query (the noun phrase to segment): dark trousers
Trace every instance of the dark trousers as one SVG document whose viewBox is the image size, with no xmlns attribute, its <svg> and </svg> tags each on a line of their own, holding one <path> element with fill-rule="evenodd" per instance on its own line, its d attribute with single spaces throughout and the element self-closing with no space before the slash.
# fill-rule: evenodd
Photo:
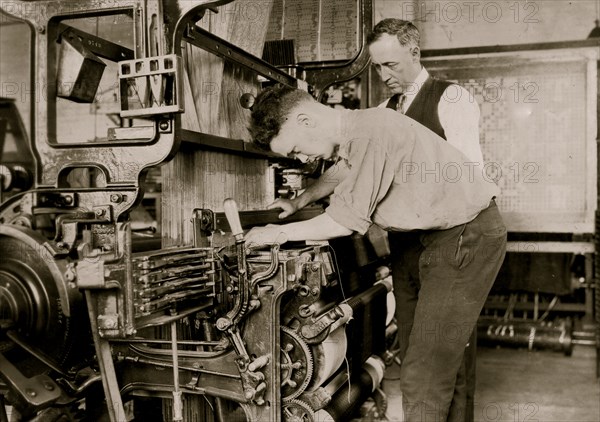
<svg viewBox="0 0 600 422">
<path fill-rule="evenodd" d="M 474 369 L 475 339 L 470 340 L 479 315 L 504 258 L 506 249 L 506 229 L 494 201 L 471 222 L 447 230 L 400 233 L 389 233 L 397 317 L 400 340 L 400 386 L 403 396 L 403 407 L 406 421 L 469 421 L 473 419 Z M 465 360 L 465 353 L 472 355 L 471 359 Z"/>
</svg>

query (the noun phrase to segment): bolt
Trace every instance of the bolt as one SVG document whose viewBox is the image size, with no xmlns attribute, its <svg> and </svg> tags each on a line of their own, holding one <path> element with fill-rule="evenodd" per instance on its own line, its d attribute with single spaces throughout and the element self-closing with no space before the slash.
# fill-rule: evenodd
<svg viewBox="0 0 600 422">
<path fill-rule="evenodd" d="M 162 131 L 166 131 L 168 130 L 170 126 L 170 122 L 165 120 L 164 120 L 159 123 L 159 129 Z"/>
<path fill-rule="evenodd" d="M 56 243 L 57 248 L 61 249 L 65 249 L 67 246 L 65 242 L 60 241 Z"/>
<path fill-rule="evenodd" d="M 35 397 L 37 396 L 37 392 L 32 389 L 28 388 L 27 390 L 26 388 L 26 394 L 31 397 Z"/>
<path fill-rule="evenodd" d="M 311 315 L 312 313 L 312 311 L 308 305 L 301 305 L 298 311 L 300 316 L 304 318 L 305 318 Z"/>
<path fill-rule="evenodd" d="M 122 201 L 123 197 L 121 194 L 111 194 L 110 197 L 110 201 L 114 203 L 119 203 Z"/>
<path fill-rule="evenodd" d="M 219 318 L 216 323 L 217 328 L 222 331 L 223 330 L 227 329 L 231 324 L 231 322 L 229 319 L 225 318 Z"/>
<path fill-rule="evenodd" d="M 96 209 L 95 211 L 95 215 L 98 217 L 100 217 L 104 215 L 105 214 L 105 210 L 103 209 Z"/>
<path fill-rule="evenodd" d="M 44 382 L 43 385 L 45 389 L 49 391 L 53 391 L 54 389 L 54 385 L 49 382 Z"/>
<path fill-rule="evenodd" d="M 64 198 L 64 202 L 67 204 L 72 204 L 73 202 L 73 197 L 69 196 L 65 196 Z"/>
<path fill-rule="evenodd" d="M 319 265 L 317 264 L 312 265 L 312 268 L 311 268 L 313 272 L 315 272 L 319 270 Z"/>
<path fill-rule="evenodd" d="M 304 297 L 308 295 L 309 293 L 309 288 L 307 286 L 303 285 L 299 287 L 299 295 Z"/>
<path fill-rule="evenodd" d="M 311 294 L 315 296 L 317 296 L 319 293 L 319 289 L 316 287 L 315 287 L 311 290 Z"/>
<path fill-rule="evenodd" d="M 104 316 L 99 316 L 98 319 L 99 325 L 101 330 L 113 329 L 117 329 L 118 327 L 118 319 L 116 316 L 112 316 L 102 315 Z"/>
</svg>

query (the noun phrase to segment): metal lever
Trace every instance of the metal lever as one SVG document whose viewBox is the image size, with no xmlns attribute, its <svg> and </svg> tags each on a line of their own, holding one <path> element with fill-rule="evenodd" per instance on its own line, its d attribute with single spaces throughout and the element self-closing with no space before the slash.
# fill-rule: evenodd
<svg viewBox="0 0 600 422">
<path fill-rule="evenodd" d="M 173 422 L 183 422 L 183 410 L 182 393 L 179 386 L 179 360 L 178 355 L 177 332 L 177 325 L 174 320 L 171 324 L 171 345 L 172 349 L 174 389 L 173 393 Z"/>
<path fill-rule="evenodd" d="M 224 202 L 224 212 L 237 244 L 244 241 L 243 235 L 243 231 L 240 220 L 238 209 L 235 200 L 231 198 L 227 198 Z"/>
</svg>

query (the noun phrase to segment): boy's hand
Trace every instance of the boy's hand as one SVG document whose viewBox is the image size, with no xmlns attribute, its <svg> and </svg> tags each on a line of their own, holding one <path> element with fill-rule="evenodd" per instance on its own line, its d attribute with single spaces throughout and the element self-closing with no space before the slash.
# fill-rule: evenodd
<svg viewBox="0 0 600 422">
<path fill-rule="evenodd" d="M 282 211 L 277 218 L 281 219 L 285 218 L 293 214 L 298 211 L 298 207 L 295 201 L 286 199 L 278 199 L 267 206 L 267 209 L 278 209 L 276 208 L 282 209 Z"/>
<path fill-rule="evenodd" d="M 272 224 L 262 227 L 255 227 L 245 234 L 246 248 L 258 247 L 263 245 L 278 244 L 282 244 L 288 242 L 288 236 L 281 225 L 273 225 Z"/>
</svg>

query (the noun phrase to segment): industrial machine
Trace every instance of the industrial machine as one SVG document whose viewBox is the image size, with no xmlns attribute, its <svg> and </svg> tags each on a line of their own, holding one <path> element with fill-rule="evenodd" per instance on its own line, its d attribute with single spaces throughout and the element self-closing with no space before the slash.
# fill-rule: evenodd
<svg viewBox="0 0 600 422">
<path fill-rule="evenodd" d="M 243 238 L 244 228 L 276 221 L 278 213 L 257 210 L 238 212 L 234 199 L 227 199 L 220 210 L 197 207 L 189 224 L 194 235 L 194 243 L 138 252 L 131 229 L 130 212 L 142 199 L 146 171 L 173 158 L 187 132 L 182 127 L 186 89 L 181 48 L 186 42 L 262 76 L 262 82 L 305 87 L 317 96 L 331 80 L 356 73 L 366 61 L 362 55 L 346 70 L 307 72 L 307 84 L 197 26 L 206 13 L 230 1 L 180 1 L 140 0 L 115 1 L 0 1 L 1 12 L 26 22 L 34 31 L 34 77 L 44 94 L 33 110 L 31 144 L 35 160 L 32 189 L 19 191 L 4 183 L 9 197 L 0 207 L 0 411 L 5 421 L 4 404 L 12 406 L 13 420 L 40 421 L 86 420 L 197 421 L 290 421 L 346 420 L 377 388 L 383 376 L 387 318 L 386 303 L 391 284 L 372 245 L 363 237 L 342 238 L 330 243 L 277 245 L 248 251 Z M 63 142 L 70 134 L 60 130 L 63 109 L 71 104 L 91 104 L 106 77 L 106 60 L 111 66 L 119 95 L 118 120 L 130 122 L 107 130 L 106 136 L 86 143 L 81 138 Z M 131 28 L 131 40 L 106 39 L 87 31 L 88 24 L 103 19 L 124 22 Z M 258 154 L 245 144 L 229 140 L 236 154 Z M 212 146 L 225 138 L 201 133 L 194 138 Z M 68 183 L 73 171 L 84 169 L 87 183 Z M 289 178 L 299 172 L 289 171 L 284 188 L 289 193 L 302 188 Z M 298 213 L 294 218 L 310 218 L 323 210 L 317 207 Z M 360 2 L 362 15 L 370 17 L 370 1 Z"/>
</svg>

